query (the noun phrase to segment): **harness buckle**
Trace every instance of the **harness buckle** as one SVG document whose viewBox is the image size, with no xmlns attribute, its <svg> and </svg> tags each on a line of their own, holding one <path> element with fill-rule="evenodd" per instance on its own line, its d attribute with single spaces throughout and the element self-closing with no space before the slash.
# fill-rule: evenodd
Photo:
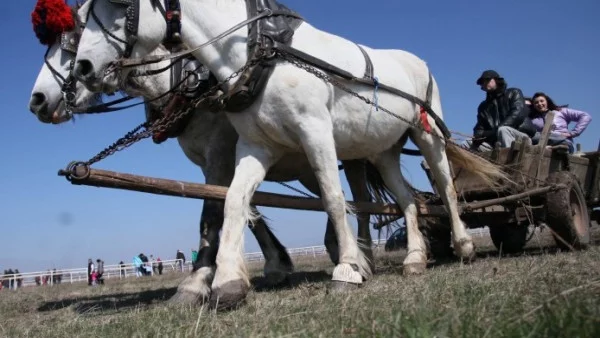
<svg viewBox="0 0 600 338">
<path fill-rule="evenodd" d="M 166 13 L 166 17 L 168 20 L 172 20 L 174 19 L 178 20 L 181 19 L 181 12 L 178 10 L 168 10 Z"/>
</svg>

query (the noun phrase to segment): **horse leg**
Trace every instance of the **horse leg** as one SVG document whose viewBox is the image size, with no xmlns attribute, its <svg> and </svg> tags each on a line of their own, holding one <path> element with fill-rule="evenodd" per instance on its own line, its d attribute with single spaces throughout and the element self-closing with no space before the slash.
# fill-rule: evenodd
<svg viewBox="0 0 600 338">
<path fill-rule="evenodd" d="M 197 261 L 193 263 L 193 272 L 179 284 L 177 292 L 170 300 L 171 303 L 186 304 L 194 304 L 206 301 L 210 295 L 210 287 L 214 274 L 214 269 L 216 254 L 218 249 L 219 233 L 223 220 L 223 211 L 224 203 L 220 201 L 215 201 L 205 200 L 200 221 L 200 232 L 201 238 Z M 207 183 L 210 181 L 207 176 Z"/>
<path fill-rule="evenodd" d="M 344 169 L 354 201 L 359 202 L 370 202 L 371 200 L 366 181 L 366 171 L 365 162 L 362 160 L 349 160 L 347 161 L 342 161 Z M 374 258 L 372 248 L 372 239 L 370 231 L 370 214 L 358 213 L 357 215 L 358 231 L 358 239 L 359 247 L 366 257 L 369 262 L 372 271 L 374 271 Z"/>
<path fill-rule="evenodd" d="M 264 273 L 267 284 L 271 286 L 275 286 L 283 283 L 291 272 L 293 272 L 293 263 L 286 249 L 276 237 L 264 219 L 262 215 L 252 224 L 248 224 L 257 241 L 265 258 Z M 252 205 L 252 214 L 260 215 L 259 211 Z"/>
<path fill-rule="evenodd" d="M 300 127 L 299 138 L 319 184 L 324 207 L 333 226 L 339 245 L 339 262 L 333 270 L 332 285 L 337 289 L 343 289 L 348 285 L 362 285 L 363 277 L 367 279 L 372 273 L 367 260 L 359 249 L 355 238 L 347 221 L 345 199 L 343 194 L 338 170 L 337 157 L 331 125 L 319 120 L 319 123 L 309 123 Z"/>
<path fill-rule="evenodd" d="M 328 218 L 324 240 L 324 244 L 326 248 L 328 254 L 332 262 L 336 265 L 339 263 L 339 247 L 337 239 L 333 225 L 330 218 Z M 317 196 L 321 197 L 319 183 L 312 172 L 311 173 L 298 178 L 299 182 L 311 192 Z"/>
<path fill-rule="evenodd" d="M 250 201 L 259 184 L 263 181 L 268 170 L 280 157 L 273 154 L 267 150 L 251 144 L 240 138 L 236 147 L 236 167 L 234 176 L 226 196 L 221 241 L 216 260 L 217 267 L 214 279 L 211 287 L 212 291 L 210 301 L 212 307 L 225 308 L 235 307 L 245 299 L 250 284 L 248 274 L 244 260 L 243 250 L 244 246 L 243 235 L 244 226 L 249 221 L 254 221 Z"/>
<path fill-rule="evenodd" d="M 205 200 L 200 221 L 200 242 L 197 261 L 193 263 L 193 273 L 181 282 L 175 295 L 169 301 L 173 303 L 179 303 L 194 304 L 206 301 L 210 295 L 210 288 L 213 278 L 219 244 L 219 233 L 223 224 L 224 216 L 224 202 L 218 201 Z M 292 261 L 286 249 L 274 235 L 261 215 L 253 225 L 248 224 L 257 241 L 265 258 L 265 276 L 269 285 L 277 285 L 283 282 L 287 276 L 293 269 Z M 212 162 L 218 169 L 206 168 L 205 175 L 207 184 L 226 186 L 230 184 L 232 175 L 226 175 L 228 166 L 221 166 L 217 160 Z M 233 173 L 233 167 L 230 171 Z"/>
<path fill-rule="evenodd" d="M 424 272 L 427 262 L 425 241 L 418 227 L 417 216 L 417 210 L 414 198 L 402 175 L 399 164 L 400 152 L 399 148 L 395 147 L 385 152 L 380 154 L 371 161 L 378 170 L 385 184 L 394 196 L 398 204 L 403 211 L 407 229 L 407 247 L 408 253 L 403 263 L 404 274 L 418 274 Z"/>
<path fill-rule="evenodd" d="M 475 250 L 472 238 L 468 233 L 464 224 L 459 217 L 457 196 L 451 176 L 449 162 L 446 154 L 444 141 L 434 135 L 417 130 L 411 131 L 411 140 L 417 145 L 431 170 L 434 177 L 437 189 L 449 213 L 452 227 L 452 237 L 454 249 L 459 257 L 468 260 L 472 260 L 475 255 Z"/>
</svg>

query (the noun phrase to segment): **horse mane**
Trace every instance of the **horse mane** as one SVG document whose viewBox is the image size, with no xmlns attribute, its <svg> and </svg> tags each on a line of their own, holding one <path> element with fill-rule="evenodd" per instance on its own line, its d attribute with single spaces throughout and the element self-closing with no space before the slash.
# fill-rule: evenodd
<svg viewBox="0 0 600 338">
<path fill-rule="evenodd" d="M 75 27 L 75 17 L 71 7 L 66 2 L 66 0 L 38 0 L 34 9 L 31 14 L 31 18 L 34 32 L 41 44 L 49 46 L 55 43 L 59 35 L 64 32 L 73 30 Z"/>
</svg>

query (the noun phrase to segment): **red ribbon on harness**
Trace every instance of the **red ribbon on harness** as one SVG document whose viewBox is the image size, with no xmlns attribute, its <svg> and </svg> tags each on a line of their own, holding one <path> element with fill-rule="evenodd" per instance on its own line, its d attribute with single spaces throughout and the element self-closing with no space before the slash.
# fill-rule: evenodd
<svg viewBox="0 0 600 338">
<path fill-rule="evenodd" d="M 428 119 L 428 115 L 424 107 L 420 107 L 420 121 L 424 128 L 427 133 L 431 133 L 432 129 L 430 124 L 429 123 Z"/>
</svg>

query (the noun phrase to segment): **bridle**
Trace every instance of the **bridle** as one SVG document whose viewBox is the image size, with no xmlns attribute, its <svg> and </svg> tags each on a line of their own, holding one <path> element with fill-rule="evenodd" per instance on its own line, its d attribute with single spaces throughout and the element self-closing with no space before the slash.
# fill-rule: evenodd
<svg viewBox="0 0 600 338">
<path fill-rule="evenodd" d="M 118 104 L 134 99 L 134 96 L 126 96 L 106 103 L 85 107 L 76 107 L 76 85 L 77 81 L 73 73 L 75 61 L 75 56 L 71 60 L 68 67 L 68 75 L 65 77 L 52 66 L 48 59 L 48 55 L 52 47 L 49 45 L 44 55 L 44 61 L 50 72 L 54 75 L 61 86 L 62 99 L 65 104 L 65 111 L 69 119 L 75 114 L 84 114 L 103 113 L 123 110 L 143 104 L 154 102 L 163 98 L 177 90 L 181 86 L 181 92 L 193 92 L 191 84 L 200 80 L 201 66 L 194 69 L 187 68 L 184 73 L 174 72 L 171 78 L 171 89 L 155 98 L 137 103 L 124 106 L 112 107 Z M 128 6 L 126 10 L 126 23 L 127 41 L 123 40 L 106 30 L 95 13 L 93 7 L 96 0 L 91 0 L 90 9 L 88 13 L 109 36 L 126 45 L 125 53 L 130 55 L 137 38 L 137 30 L 139 19 L 139 2 L 134 0 L 108 0 L 111 2 Z M 179 1 L 165 0 L 166 11 L 160 6 L 161 12 L 165 13 L 165 17 L 167 21 L 168 33 L 164 45 L 171 50 L 180 46 L 181 42 L 180 36 Z M 61 33 L 59 49 L 76 56 L 81 36 L 85 23 L 79 23 L 74 30 Z M 180 63 L 186 61 L 184 57 L 180 57 L 164 68 L 139 72 L 135 72 L 130 76 L 135 77 L 156 75 L 175 67 L 181 70 Z M 151 0 L 155 6 L 159 0 Z M 191 59 L 188 58 L 186 64 L 190 64 Z M 190 78 L 198 79 L 192 82 Z M 99 94 L 97 100 L 101 100 Z"/>
<path fill-rule="evenodd" d="M 102 31 L 113 39 L 125 45 L 123 57 L 129 58 L 138 39 L 138 32 L 140 5 L 139 0 L 108 0 L 110 3 L 125 6 L 125 39 L 119 37 L 108 30 L 97 15 L 94 8 L 97 0 L 89 0 L 92 1 L 87 17 L 91 16 Z M 180 2 L 177 0 L 164 0 L 164 5 L 158 0 L 149 0 L 155 8 L 158 8 L 166 22 L 167 28 L 167 34 L 162 44 L 171 51 L 181 46 L 181 17 Z"/>
<path fill-rule="evenodd" d="M 75 57 L 72 58 L 67 69 L 69 73 L 66 78 L 59 73 L 51 64 L 48 60 L 48 55 L 52 47 L 50 44 L 47 49 L 44 55 L 44 62 L 50 71 L 58 80 L 61 85 L 61 89 L 62 99 L 65 103 L 65 110 L 70 119 L 73 113 L 73 108 L 75 107 L 76 91 L 76 80 L 73 74 L 73 72 Z M 61 33 L 60 40 L 60 48 L 64 51 L 76 55 L 79 41 L 82 30 L 82 26 L 76 26 L 75 30 Z"/>
</svg>

